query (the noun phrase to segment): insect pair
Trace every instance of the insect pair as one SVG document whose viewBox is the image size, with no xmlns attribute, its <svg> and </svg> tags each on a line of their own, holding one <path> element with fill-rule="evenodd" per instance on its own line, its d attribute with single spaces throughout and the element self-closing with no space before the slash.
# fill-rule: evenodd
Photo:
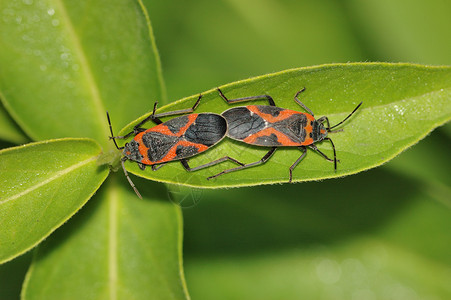
<svg viewBox="0 0 451 300">
<path fill-rule="evenodd" d="M 227 169 L 206 179 L 212 179 L 227 173 L 244 169 L 265 163 L 279 147 L 297 147 L 303 154 L 289 167 L 289 182 L 292 182 L 292 173 L 295 168 L 305 156 L 307 147 L 317 152 L 327 160 L 333 162 L 336 171 L 337 163 L 335 147 L 331 139 L 327 137 L 328 133 L 340 131 L 332 129 L 342 124 L 360 107 L 361 103 L 342 121 L 331 127 L 327 117 L 315 119 L 311 110 L 300 101 L 298 97 L 306 88 L 302 88 L 294 97 L 295 101 L 309 113 L 306 113 L 285 109 L 276 106 L 271 96 L 263 95 L 232 99 L 228 99 L 218 88 L 219 95 L 229 104 L 240 102 L 258 100 L 267 100 L 270 105 L 254 105 L 234 107 L 227 110 L 221 114 L 209 113 L 193 113 L 200 103 L 202 95 L 200 95 L 192 108 L 156 114 L 157 102 L 154 104 L 153 113 L 134 126 L 133 131 L 123 136 L 114 136 L 109 115 L 107 114 L 111 136 L 117 149 L 123 150 L 121 163 L 125 176 L 139 197 L 141 196 L 127 173 L 124 164 L 126 160 L 134 160 L 143 171 L 148 165 L 155 171 L 169 162 L 179 160 L 184 168 L 188 171 L 195 171 L 215 165 L 229 160 L 239 166 Z M 248 144 L 271 148 L 260 160 L 245 164 L 233 158 L 226 156 L 202 165 L 191 168 L 188 163 L 189 158 L 205 151 L 222 140 L 225 136 Z M 334 158 L 330 158 L 316 147 L 314 143 L 328 139 L 333 148 Z M 120 148 L 117 144 L 116 139 L 125 139 L 134 136 L 132 140 Z M 154 122 L 157 126 L 147 129 L 140 127 L 150 121 Z M 163 123 L 160 118 L 184 114 Z"/>
</svg>

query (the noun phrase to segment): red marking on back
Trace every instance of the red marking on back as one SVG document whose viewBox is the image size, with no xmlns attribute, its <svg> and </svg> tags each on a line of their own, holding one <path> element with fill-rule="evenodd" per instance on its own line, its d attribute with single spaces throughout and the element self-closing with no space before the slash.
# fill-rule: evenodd
<svg viewBox="0 0 451 300">
<path fill-rule="evenodd" d="M 152 165 L 156 163 L 151 161 L 150 160 L 147 156 L 147 154 L 141 161 L 141 163 L 147 165 Z"/>
<path fill-rule="evenodd" d="M 161 163 L 171 161 L 175 159 L 177 155 L 176 152 L 178 146 L 188 147 L 188 146 L 197 148 L 197 153 L 200 153 L 208 149 L 209 147 L 205 145 L 201 144 L 194 143 L 182 140 L 181 140 L 169 150 L 165 156 L 159 161 L 153 162 L 150 163 L 154 164 Z"/>
<path fill-rule="evenodd" d="M 305 137 L 307 138 L 299 145 L 305 146 L 310 145 L 314 143 L 313 139 L 309 137 Z"/>
<path fill-rule="evenodd" d="M 188 121 L 185 126 L 181 127 L 179 131 L 175 133 L 172 133 L 167 126 L 163 123 L 148 129 L 142 132 L 137 134 L 133 139 L 139 144 L 138 149 L 139 153 L 143 156 L 141 163 L 148 165 L 165 162 L 173 160 L 176 155 L 175 150 L 178 145 L 187 146 L 194 146 L 199 149 L 199 152 L 205 151 L 208 147 L 204 145 L 201 145 L 184 141 L 180 141 L 172 148 L 170 150 L 162 160 L 156 162 L 150 160 L 148 156 L 148 152 L 149 148 L 145 146 L 142 139 L 143 135 L 149 132 L 158 132 L 165 135 L 174 136 L 179 137 L 183 135 L 190 126 L 194 123 L 197 118 L 198 114 L 191 114 L 187 115 Z"/>
<path fill-rule="evenodd" d="M 280 145 L 272 145 L 275 146 L 302 146 L 309 145 L 313 143 L 313 139 L 309 137 L 308 137 L 302 142 L 297 142 L 293 141 L 290 137 L 272 127 L 269 127 L 262 130 L 243 139 L 243 142 L 250 144 L 257 144 L 257 139 L 261 137 L 269 136 L 272 134 L 276 135 L 277 139 L 277 140 Z M 264 146 L 272 146 L 270 145 L 261 145 Z"/>
<path fill-rule="evenodd" d="M 194 123 L 198 116 L 198 114 L 189 114 L 188 116 L 187 114 L 188 120 L 188 121 L 185 126 L 181 127 L 179 131 L 176 133 L 172 133 L 169 129 L 165 123 L 160 124 L 145 131 L 146 132 L 158 132 L 165 135 L 171 136 L 175 136 L 179 137 L 183 135 L 190 126 Z"/>
<path fill-rule="evenodd" d="M 312 122 L 316 119 L 311 114 L 285 109 L 281 110 L 277 117 L 272 116 L 271 114 L 263 113 L 255 105 L 247 106 L 248 110 L 256 114 L 261 117 L 269 123 L 267 128 L 264 129 L 243 139 L 243 141 L 249 144 L 255 144 L 258 137 L 270 136 L 272 134 L 276 135 L 279 143 L 283 146 L 304 146 L 308 145 L 313 144 L 313 139 L 309 136 L 313 129 L 312 126 Z M 304 129 L 306 133 L 305 141 L 300 142 L 295 142 L 288 136 L 272 127 L 272 124 L 276 122 L 282 121 L 296 114 L 298 115 L 300 114 L 304 115 L 307 119 L 307 123 Z"/>
<path fill-rule="evenodd" d="M 307 123 L 304 129 L 306 133 L 306 137 L 302 145 L 308 145 L 313 144 L 313 138 L 310 137 L 310 132 L 311 134 L 313 130 L 312 125 L 312 121 L 314 120 L 313 115 L 312 118 L 313 119 L 308 119 Z M 311 115 L 307 114 L 308 116 L 312 116 Z"/>
<path fill-rule="evenodd" d="M 265 120 L 271 123 L 272 123 L 284 120 L 294 115 L 298 114 L 302 114 L 306 116 L 308 120 L 314 120 L 314 117 L 307 113 L 304 113 L 296 111 L 285 109 L 284 109 L 280 111 L 278 116 L 274 117 L 273 115 L 261 112 L 258 108 L 258 107 L 254 105 L 251 105 L 246 107 L 248 110 L 256 114 L 261 117 Z"/>
<path fill-rule="evenodd" d="M 134 139 L 138 144 L 138 150 L 139 152 L 144 158 L 141 162 L 145 164 L 149 164 L 147 161 L 150 162 L 150 161 L 147 156 L 148 154 L 147 152 L 149 148 L 145 146 L 142 140 L 143 135 L 148 131 L 143 131 L 145 132 L 138 133 L 134 138 Z M 144 162 L 145 159 L 146 161 L 147 162 Z"/>
<path fill-rule="evenodd" d="M 261 137 L 268 136 L 272 134 L 276 135 L 278 143 L 279 143 L 283 146 L 298 146 L 301 144 L 292 141 L 291 139 L 284 134 L 278 131 L 274 128 L 273 127 L 269 127 L 262 130 L 243 139 L 244 142 L 250 144 L 256 144 L 257 139 Z"/>
</svg>

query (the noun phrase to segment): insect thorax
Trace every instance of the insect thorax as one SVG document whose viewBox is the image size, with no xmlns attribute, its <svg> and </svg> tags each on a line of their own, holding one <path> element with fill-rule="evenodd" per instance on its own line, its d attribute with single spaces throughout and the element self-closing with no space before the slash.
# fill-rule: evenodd
<svg viewBox="0 0 451 300">
<path fill-rule="evenodd" d="M 316 142 L 320 141 L 327 137 L 327 131 L 323 124 L 319 122 L 316 120 L 315 119 L 312 123 L 312 133 L 311 131 L 313 141 Z"/>
</svg>

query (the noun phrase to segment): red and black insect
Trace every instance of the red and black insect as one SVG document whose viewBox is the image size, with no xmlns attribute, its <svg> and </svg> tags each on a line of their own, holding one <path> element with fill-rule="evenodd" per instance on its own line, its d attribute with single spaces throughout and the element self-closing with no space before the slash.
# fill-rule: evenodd
<svg viewBox="0 0 451 300">
<path fill-rule="evenodd" d="M 305 156 L 307 147 L 317 152 L 327 160 L 333 162 L 335 170 L 337 169 L 337 163 L 335 147 L 331 139 L 327 137 L 329 133 L 336 132 L 342 130 L 332 130 L 350 118 L 360 106 L 362 102 L 343 120 L 337 124 L 331 127 L 329 123 L 329 119 L 325 116 L 315 120 L 313 112 L 301 102 L 298 97 L 306 88 L 302 88 L 294 97 L 295 101 L 309 113 L 306 113 L 285 109 L 275 106 L 274 102 L 270 103 L 270 106 L 258 105 L 243 106 L 231 108 L 221 114 L 226 119 L 228 126 L 227 136 L 231 138 L 248 144 L 272 148 L 258 161 L 238 166 L 234 168 L 225 170 L 215 175 L 208 178 L 209 179 L 215 178 L 221 175 L 251 167 L 265 163 L 274 153 L 280 147 L 298 147 L 302 152 L 301 156 L 289 167 L 289 182 L 292 182 L 292 173 L 294 169 Z M 334 159 L 330 159 L 316 147 L 315 143 L 319 142 L 327 139 L 331 143 L 334 155 Z M 219 91 L 223 98 L 227 98 Z M 326 122 L 326 126 L 322 123 Z"/>
<path fill-rule="evenodd" d="M 187 159 L 205 151 L 219 142 L 226 136 L 227 130 L 227 123 L 224 117 L 218 114 L 212 113 L 192 113 L 198 106 L 202 96 L 201 94 L 192 108 L 156 114 L 157 102 L 155 103 L 152 114 L 145 118 L 135 126 L 132 131 L 123 136 L 114 136 L 111 123 L 108 112 L 106 112 L 112 139 L 117 149 L 122 150 L 123 156 L 121 160 L 121 164 L 125 175 L 130 184 L 141 199 L 141 196 L 129 176 L 124 166 L 125 160 L 136 161 L 143 171 L 147 166 L 151 166 L 153 172 L 169 162 L 178 160 L 187 171 L 195 171 L 215 165 L 228 160 L 240 165 L 244 164 L 228 156 L 223 157 L 213 161 L 193 168 L 189 166 Z M 227 103 L 231 103 L 243 101 L 262 99 L 267 99 L 272 106 L 274 102 L 270 96 L 264 95 L 229 100 L 224 97 Z M 125 139 L 131 136 L 134 136 L 132 140 L 121 147 L 117 146 L 116 139 Z M 163 123 L 159 118 L 182 114 L 186 114 L 167 121 Z M 148 129 L 140 127 L 148 121 L 153 122 L 158 125 Z"/>
</svg>

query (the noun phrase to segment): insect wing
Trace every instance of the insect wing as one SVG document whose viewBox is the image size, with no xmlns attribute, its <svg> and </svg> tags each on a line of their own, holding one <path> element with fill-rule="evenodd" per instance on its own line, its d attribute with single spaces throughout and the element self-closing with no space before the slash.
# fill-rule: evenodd
<svg viewBox="0 0 451 300">
<path fill-rule="evenodd" d="M 311 126 L 309 127 L 311 120 L 314 120 L 312 116 L 308 114 L 272 106 L 253 105 L 244 107 L 236 107 L 225 111 L 222 115 L 226 118 L 228 125 L 228 137 L 254 145 L 269 147 L 288 146 L 298 146 L 305 145 L 310 142 L 309 137 L 309 132 L 311 132 Z"/>
</svg>

